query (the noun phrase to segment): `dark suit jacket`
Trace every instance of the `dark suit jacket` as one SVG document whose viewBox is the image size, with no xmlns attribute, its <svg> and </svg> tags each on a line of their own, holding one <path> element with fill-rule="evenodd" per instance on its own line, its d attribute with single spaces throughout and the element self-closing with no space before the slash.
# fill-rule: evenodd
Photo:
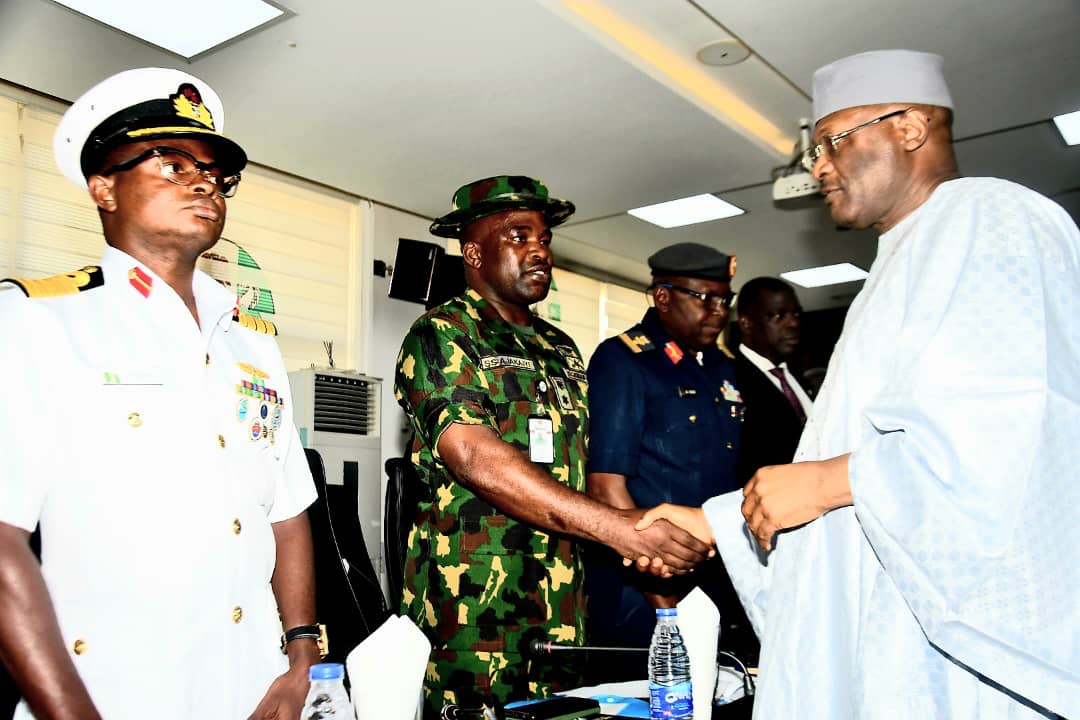
<svg viewBox="0 0 1080 720">
<path fill-rule="evenodd" d="M 762 371 L 745 357 L 739 348 L 735 353 L 734 364 L 737 388 L 741 394 L 745 409 L 738 466 L 739 482 L 744 485 L 760 467 L 788 463 L 792 461 L 802 430 L 800 421 L 784 395 Z"/>
</svg>

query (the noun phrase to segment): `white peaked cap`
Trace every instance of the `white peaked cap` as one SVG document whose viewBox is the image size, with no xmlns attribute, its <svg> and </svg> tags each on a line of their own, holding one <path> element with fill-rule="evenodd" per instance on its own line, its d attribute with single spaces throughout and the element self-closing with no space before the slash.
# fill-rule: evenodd
<svg viewBox="0 0 1080 720">
<path fill-rule="evenodd" d="M 216 92 L 203 81 L 181 70 L 165 68 L 140 68 L 124 71 L 103 80 L 79 97 L 61 118 L 53 139 L 54 157 L 63 175 L 81 187 L 87 187 L 84 154 L 102 153 L 119 144 L 141 140 L 174 137 L 190 137 L 204 140 L 213 145 L 221 156 L 217 159 L 237 172 L 246 162 L 246 156 L 238 144 L 222 135 L 224 124 L 224 108 Z"/>
</svg>

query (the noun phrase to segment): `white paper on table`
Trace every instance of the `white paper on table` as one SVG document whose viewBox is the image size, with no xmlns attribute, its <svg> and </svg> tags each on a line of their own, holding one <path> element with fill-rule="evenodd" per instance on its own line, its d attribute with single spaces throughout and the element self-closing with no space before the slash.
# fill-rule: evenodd
<svg viewBox="0 0 1080 720">
<path fill-rule="evenodd" d="M 347 655 L 346 666 L 351 684 L 351 699 L 358 720 L 414 720 L 417 716 L 423 681 L 431 649 L 431 644 L 410 618 L 393 615 Z"/>
<path fill-rule="evenodd" d="M 694 707 L 694 720 L 711 720 L 711 712 L 717 679 L 717 651 L 720 623 L 720 614 L 715 604 L 700 587 L 696 587 L 677 604 L 677 622 L 689 657 Z"/>
</svg>

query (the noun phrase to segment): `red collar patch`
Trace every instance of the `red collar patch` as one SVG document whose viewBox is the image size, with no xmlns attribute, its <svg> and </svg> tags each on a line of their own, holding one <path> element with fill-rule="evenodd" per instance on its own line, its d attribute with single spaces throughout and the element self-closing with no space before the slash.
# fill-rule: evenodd
<svg viewBox="0 0 1080 720">
<path fill-rule="evenodd" d="M 152 289 L 153 282 L 153 278 L 140 268 L 136 266 L 130 269 L 128 274 L 129 282 L 144 298 L 148 297 Z"/>
<path fill-rule="evenodd" d="M 685 355 L 675 341 L 670 341 L 664 345 L 664 352 L 673 364 L 678 364 Z"/>
</svg>

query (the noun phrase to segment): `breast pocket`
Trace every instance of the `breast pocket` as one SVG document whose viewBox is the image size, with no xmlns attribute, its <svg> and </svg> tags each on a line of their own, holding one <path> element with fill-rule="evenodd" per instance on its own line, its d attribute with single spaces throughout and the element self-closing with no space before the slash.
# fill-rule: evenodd
<svg viewBox="0 0 1080 720">
<path fill-rule="evenodd" d="M 168 393 L 164 385 L 148 384 L 142 385 L 107 384 L 99 386 L 88 400 L 95 409 L 71 429 L 82 439 L 82 458 L 88 467 L 109 467 L 113 471 L 100 474 L 102 492 L 126 493 L 133 490 L 132 484 L 139 485 L 169 453 L 170 444 L 174 436 L 175 422 Z"/>
<path fill-rule="evenodd" d="M 704 455 L 707 444 L 716 440 L 713 436 L 716 429 L 712 417 L 713 412 L 707 401 L 697 397 L 668 398 L 661 403 L 657 410 L 659 427 L 657 432 L 658 444 L 662 453 L 681 463 L 705 462 Z"/>
</svg>

